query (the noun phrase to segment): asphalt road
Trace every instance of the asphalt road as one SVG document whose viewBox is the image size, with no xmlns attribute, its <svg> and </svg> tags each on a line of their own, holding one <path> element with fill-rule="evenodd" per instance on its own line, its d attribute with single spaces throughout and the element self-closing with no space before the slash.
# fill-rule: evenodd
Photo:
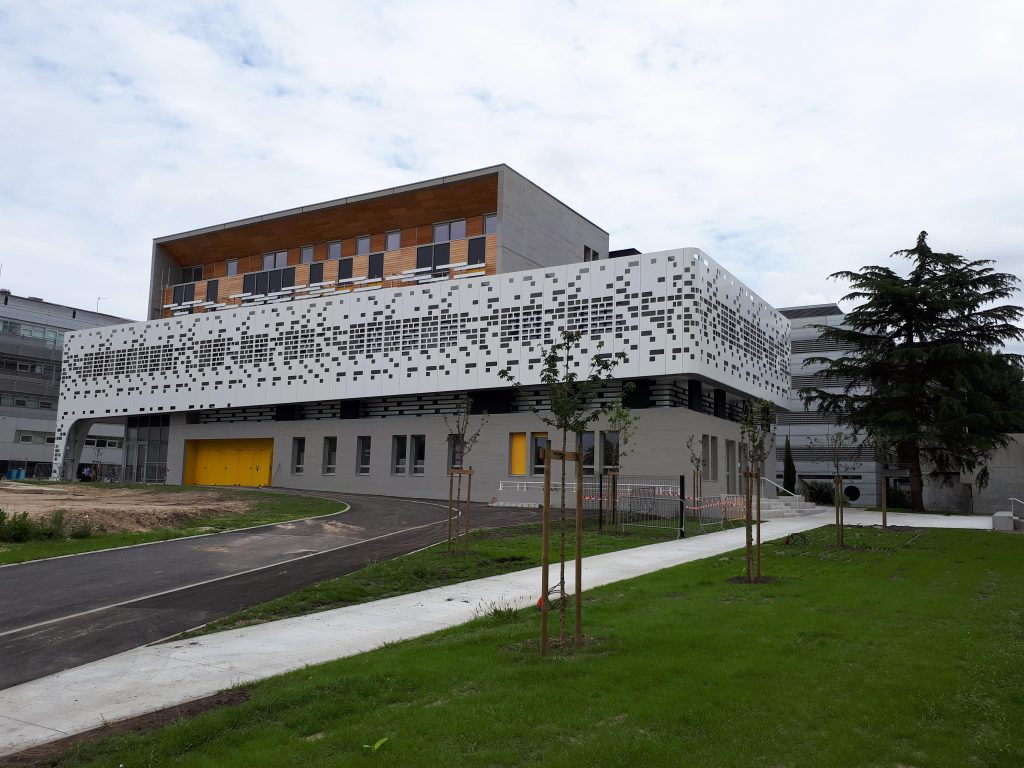
<svg viewBox="0 0 1024 768">
<path fill-rule="evenodd" d="M 0 690 L 155 641 L 318 582 L 353 572 L 370 562 L 392 558 L 443 540 L 447 533 L 447 514 L 444 503 L 343 494 L 317 493 L 352 505 L 345 513 L 252 529 L 0 567 Z M 473 528 L 510 525 L 537 520 L 536 510 L 481 507 L 473 510 Z"/>
</svg>

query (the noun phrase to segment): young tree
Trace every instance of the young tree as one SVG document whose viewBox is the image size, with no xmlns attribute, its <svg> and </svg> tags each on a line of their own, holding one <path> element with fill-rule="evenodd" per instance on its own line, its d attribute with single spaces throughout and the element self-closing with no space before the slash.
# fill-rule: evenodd
<svg viewBox="0 0 1024 768">
<path fill-rule="evenodd" d="M 612 372 L 618 364 L 626 359 L 625 353 L 605 354 L 597 353 L 590 360 L 584 377 L 577 372 L 573 356 L 583 335 L 579 332 L 562 330 L 560 339 L 543 349 L 540 381 L 549 391 L 550 411 L 533 410 L 544 423 L 561 435 L 561 451 L 566 452 L 569 435 L 574 435 L 577 455 L 582 453 L 582 433 L 615 405 L 611 402 L 600 403 L 598 396 L 603 388 L 612 380 Z M 558 592 L 560 599 L 560 637 L 563 648 L 567 641 L 567 613 L 565 589 L 565 548 L 566 544 L 565 481 L 566 470 L 564 460 L 561 465 L 559 533 L 559 558 L 560 562 Z M 582 513 L 577 507 L 576 522 L 576 645 L 582 645 L 581 603 L 582 541 Z M 521 386 L 508 369 L 499 370 L 499 376 L 517 387 Z M 545 592 L 542 597 L 545 618 L 548 596 Z"/>
<path fill-rule="evenodd" d="M 703 462 L 702 451 L 696 447 L 696 435 L 692 434 L 687 439 L 685 444 L 687 449 L 689 462 L 692 469 L 692 482 L 693 486 L 691 492 L 696 504 L 700 504 L 702 489 Z"/>
<path fill-rule="evenodd" d="M 818 452 L 824 455 L 830 466 L 833 477 L 833 498 L 836 520 L 836 544 L 838 548 L 844 546 L 844 520 L 845 498 L 843 490 L 843 473 L 849 471 L 854 466 L 846 461 L 851 450 L 858 447 L 856 441 L 848 434 L 840 430 L 830 431 L 824 438 L 814 437 L 809 439 L 810 446 Z"/>
<path fill-rule="evenodd" d="M 611 503 L 610 518 L 613 525 L 617 519 L 618 509 L 618 485 L 617 476 L 621 469 L 621 460 L 631 452 L 631 445 L 638 419 L 624 404 L 624 398 L 621 399 L 607 411 L 607 422 L 609 430 L 617 433 L 617 439 L 613 455 L 603 457 L 606 463 L 615 467 L 615 476 L 610 476 L 608 485 Z M 624 392 L 628 392 L 633 386 L 627 383 L 624 387 Z"/>
<path fill-rule="evenodd" d="M 979 487 L 987 481 L 987 460 L 994 450 L 1009 444 L 1008 432 L 1024 422 L 1024 388 L 1021 355 L 996 352 L 1006 341 L 1024 340 L 1024 331 L 1016 325 L 1024 315 L 1022 307 L 1000 303 L 1017 293 L 1018 277 L 994 271 L 989 260 L 969 260 L 957 254 L 933 252 L 927 243 L 927 232 L 921 232 L 914 248 L 897 251 L 892 255 L 911 261 L 906 277 L 887 266 L 865 266 L 857 272 L 840 271 L 830 277 L 848 281 L 853 289 L 843 299 L 859 303 L 845 317 L 843 326 L 818 326 L 822 338 L 856 350 L 838 358 L 811 357 L 806 363 L 826 365 L 816 376 L 824 383 L 840 380 L 844 385 L 841 393 L 810 386 L 800 391 L 805 403 L 834 416 L 857 432 L 892 445 L 899 460 L 909 466 L 912 507 L 923 512 L 923 469 L 928 466 L 935 477 L 946 477 L 951 473 L 977 471 Z"/>
<path fill-rule="evenodd" d="M 761 578 L 761 473 L 763 464 L 774 446 L 774 431 L 775 405 L 768 400 L 745 401 L 741 421 L 741 435 L 746 448 L 750 466 L 747 476 L 748 480 L 745 505 L 746 549 L 746 576 L 748 581 L 754 581 L 754 574 L 752 567 L 753 554 L 752 531 L 752 509 L 753 497 L 756 493 L 757 524 L 756 559 L 756 577 Z"/>
<path fill-rule="evenodd" d="M 464 392 L 458 402 L 452 419 L 445 415 L 444 421 L 449 433 L 450 468 L 463 469 L 466 465 L 466 460 L 478 441 L 481 433 L 489 418 L 488 412 L 483 412 L 479 423 L 474 430 L 472 426 L 472 399 Z M 457 542 L 459 535 L 459 518 L 457 514 L 453 517 L 453 508 L 449 505 L 448 544 L 448 552 L 451 552 L 453 537 L 452 526 L 453 518 L 455 525 L 454 538 Z M 456 511 L 461 503 L 462 483 L 463 473 L 458 473 L 457 490 L 454 502 Z M 466 551 L 468 555 L 469 522 L 467 513 L 465 533 L 466 537 Z M 467 498 L 467 509 L 472 500 Z"/>
<path fill-rule="evenodd" d="M 795 464 L 793 459 L 789 436 L 787 435 L 785 440 L 784 449 L 783 478 L 783 488 L 791 493 L 795 493 L 796 485 L 796 471 Z"/>
</svg>

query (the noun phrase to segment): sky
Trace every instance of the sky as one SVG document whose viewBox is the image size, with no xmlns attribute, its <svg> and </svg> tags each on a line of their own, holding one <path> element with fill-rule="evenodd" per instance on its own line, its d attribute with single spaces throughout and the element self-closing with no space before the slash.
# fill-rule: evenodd
<svg viewBox="0 0 1024 768">
<path fill-rule="evenodd" d="M 145 317 L 152 238 L 196 228 L 501 163 L 508 164 L 611 233 L 611 247 L 652 251 L 700 246 L 770 303 L 779 307 L 839 300 L 847 285 L 827 279 L 833 271 L 883 263 L 927 229 L 932 248 L 995 261 L 998 270 L 1024 276 L 1024 47 L 1019 44 L 1024 8 L 1020 2 L 447 2 L 74 2 L 1 0 L 0 13 L 0 227 L 5 237 L 0 288 L 140 320 Z"/>
</svg>

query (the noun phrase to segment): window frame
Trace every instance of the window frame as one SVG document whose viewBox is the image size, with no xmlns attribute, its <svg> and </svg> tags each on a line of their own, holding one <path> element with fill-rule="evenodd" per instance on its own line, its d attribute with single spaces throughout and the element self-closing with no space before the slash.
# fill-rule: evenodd
<svg viewBox="0 0 1024 768">
<path fill-rule="evenodd" d="M 408 463 L 411 471 L 410 475 L 414 477 L 421 477 L 425 475 L 426 455 L 426 434 L 415 434 L 409 436 L 409 452 Z"/>
<path fill-rule="evenodd" d="M 372 437 L 367 435 L 362 435 L 356 437 L 356 475 L 361 475 L 366 476 L 371 474 L 372 452 Z M 365 464 L 363 463 L 364 453 L 366 460 Z"/>
<path fill-rule="evenodd" d="M 391 474 L 395 476 L 407 476 L 409 468 L 409 441 L 407 435 L 392 435 L 391 468 Z"/>
<path fill-rule="evenodd" d="M 292 444 L 291 467 L 291 474 L 296 475 L 304 474 L 306 446 L 305 443 L 306 439 L 304 437 L 292 437 Z"/>
<path fill-rule="evenodd" d="M 323 436 L 322 461 L 322 475 L 335 475 L 337 468 L 337 452 L 338 440 L 337 436 Z"/>
<path fill-rule="evenodd" d="M 385 252 L 401 250 L 401 230 L 392 230 L 385 233 Z M 392 248 L 392 236 L 397 240 L 396 244 Z"/>
</svg>

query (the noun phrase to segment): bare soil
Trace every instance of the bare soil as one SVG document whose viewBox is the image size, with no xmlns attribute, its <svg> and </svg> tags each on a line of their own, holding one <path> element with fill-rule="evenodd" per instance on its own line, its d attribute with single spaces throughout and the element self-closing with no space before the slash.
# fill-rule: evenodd
<svg viewBox="0 0 1024 768">
<path fill-rule="evenodd" d="M 59 510 L 64 510 L 67 520 L 88 519 L 95 529 L 107 532 L 136 532 L 180 526 L 195 518 L 211 516 L 241 515 L 249 511 L 253 502 L 236 496 L 230 492 L 208 491 L 186 491 L 170 493 L 143 489 L 113 488 L 101 484 L 37 485 L 18 483 L 0 483 L 0 508 L 10 514 L 28 513 L 30 518 L 44 518 Z"/>
</svg>

